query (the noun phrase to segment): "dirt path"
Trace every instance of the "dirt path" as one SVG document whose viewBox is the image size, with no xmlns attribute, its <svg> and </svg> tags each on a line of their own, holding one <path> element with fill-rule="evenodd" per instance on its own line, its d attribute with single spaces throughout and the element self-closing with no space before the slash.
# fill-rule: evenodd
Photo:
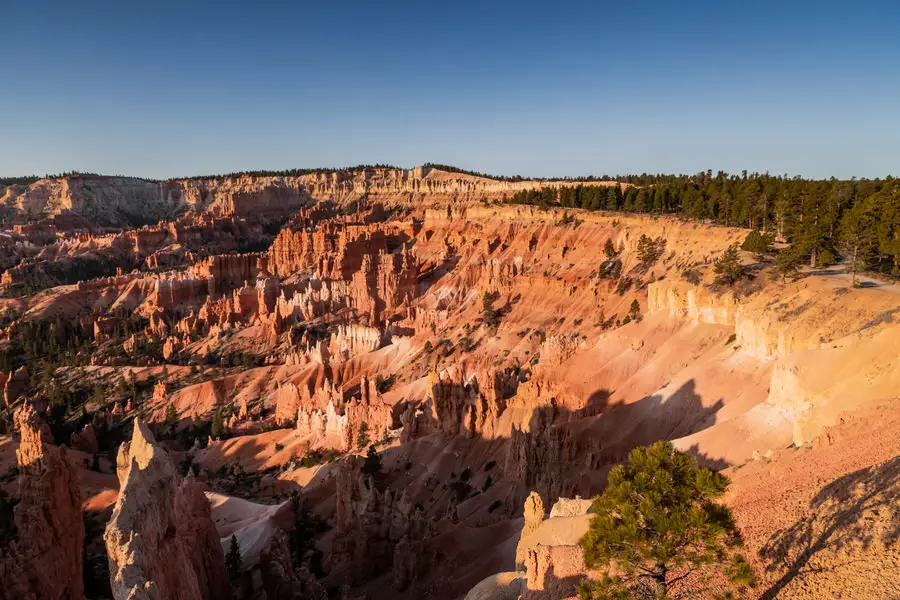
<svg viewBox="0 0 900 600">
<path fill-rule="evenodd" d="M 840 263 L 839 264 L 824 268 L 814 269 L 807 267 L 802 268 L 800 272 L 801 276 L 821 277 L 841 282 L 848 287 L 852 287 L 852 277 L 847 268 L 844 264 Z M 875 278 L 862 274 L 857 274 L 856 278 L 858 289 L 874 290 L 887 293 L 896 294 L 900 294 L 900 285 L 893 282 Z"/>
</svg>

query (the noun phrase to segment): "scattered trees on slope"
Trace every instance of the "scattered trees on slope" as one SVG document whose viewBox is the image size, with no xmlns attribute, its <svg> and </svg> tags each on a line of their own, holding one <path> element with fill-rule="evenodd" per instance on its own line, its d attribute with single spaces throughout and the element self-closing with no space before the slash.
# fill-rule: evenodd
<svg viewBox="0 0 900 600">
<path fill-rule="evenodd" d="M 521 190 L 508 201 L 513 203 L 641 213 L 672 214 L 703 221 L 758 230 L 761 236 L 770 236 L 788 242 L 799 260 L 815 267 L 834 260 L 837 250 L 849 261 L 857 250 L 869 250 L 857 255 L 858 268 L 900 276 L 900 180 L 895 178 L 850 180 L 809 180 L 764 174 L 732 175 L 707 171 L 693 175 L 631 175 L 615 178 L 632 186 L 598 186 L 546 187 L 541 190 Z M 753 238 L 753 247 L 744 248 L 759 254 L 764 238 Z M 845 241 L 854 232 L 865 232 L 865 240 L 855 240 Z"/>
</svg>

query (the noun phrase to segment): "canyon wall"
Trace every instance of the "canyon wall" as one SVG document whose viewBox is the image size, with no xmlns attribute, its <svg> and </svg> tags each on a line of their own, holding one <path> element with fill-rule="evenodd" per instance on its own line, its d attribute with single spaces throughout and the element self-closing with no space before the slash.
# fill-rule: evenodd
<svg viewBox="0 0 900 600">
<path fill-rule="evenodd" d="M 650 283 L 648 290 L 648 311 L 698 323 L 720 325 L 732 332 L 731 341 L 741 353 L 773 363 L 767 405 L 792 422 L 794 443 L 800 445 L 812 440 L 826 427 L 835 423 L 841 413 L 894 397 L 898 382 L 894 361 L 900 330 L 891 317 L 895 308 L 893 291 L 878 292 L 861 297 L 850 290 L 842 280 L 808 277 L 795 282 L 770 283 L 768 292 L 740 299 L 728 291 L 715 292 L 707 287 L 669 280 Z M 862 376 L 867 385 L 847 384 Z"/>
</svg>

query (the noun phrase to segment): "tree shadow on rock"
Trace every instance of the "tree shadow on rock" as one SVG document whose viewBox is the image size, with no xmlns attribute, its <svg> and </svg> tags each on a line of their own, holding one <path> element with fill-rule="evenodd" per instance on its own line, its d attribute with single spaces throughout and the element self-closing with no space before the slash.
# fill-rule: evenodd
<svg viewBox="0 0 900 600">
<path fill-rule="evenodd" d="M 577 595 L 579 586 L 584 577 L 581 573 L 562 577 L 555 575 L 555 565 L 551 562 L 543 577 L 541 590 L 523 590 L 522 597 L 528 600 L 540 600 L 558 598 L 565 598 L 572 597 Z"/>
<path fill-rule="evenodd" d="M 815 559 L 820 552 L 839 552 L 844 556 L 852 549 L 865 551 L 877 544 L 888 546 L 896 543 L 900 537 L 900 513 L 897 509 L 897 500 L 900 495 L 900 456 L 885 463 L 856 471 L 840 478 L 823 487 L 809 503 L 810 512 L 789 528 L 775 532 L 760 550 L 760 555 L 770 561 L 767 571 L 772 572 L 785 571 L 783 575 L 762 594 L 762 600 L 772 600 L 796 578 L 807 578 L 823 571 Z"/>
</svg>

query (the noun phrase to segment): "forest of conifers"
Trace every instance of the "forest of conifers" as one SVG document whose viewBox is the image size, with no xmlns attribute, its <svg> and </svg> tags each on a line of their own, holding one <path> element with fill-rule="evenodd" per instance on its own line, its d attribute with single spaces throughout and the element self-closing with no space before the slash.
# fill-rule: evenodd
<svg viewBox="0 0 900 600">
<path fill-rule="evenodd" d="M 731 226 L 757 229 L 790 244 L 787 254 L 797 262 L 806 261 L 812 266 L 825 266 L 839 257 L 851 258 L 866 269 L 896 276 L 900 275 L 900 180 L 893 178 L 870 180 L 812 180 L 755 174 L 731 175 L 720 172 L 715 175 L 708 171 L 692 176 L 641 176 L 621 179 L 622 184 L 608 187 L 589 186 L 555 187 L 518 192 L 507 200 L 513 203 L 641 213 L 676 214 L 689 218 Z"/>
</svg>

